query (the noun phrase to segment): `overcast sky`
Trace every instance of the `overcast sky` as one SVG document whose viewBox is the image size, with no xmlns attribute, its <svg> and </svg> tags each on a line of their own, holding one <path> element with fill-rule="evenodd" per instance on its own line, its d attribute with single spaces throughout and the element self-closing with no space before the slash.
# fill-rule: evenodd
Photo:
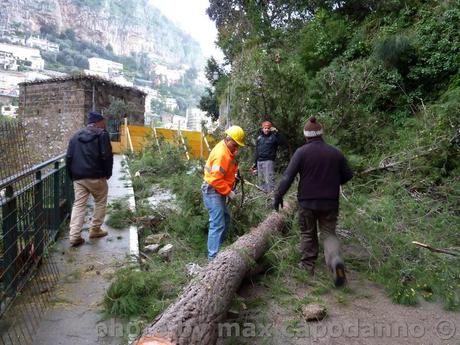
<svg viewBox="0 0 460 345">
<path fill-rule="evenodd" d="M 222 52 L 216 48 L 214 43 L 217 37 L 217 31 L 214 22 L 211 21 L 205 12 L 208 6 L 208 0 L 150 0 L 151 3 L 160 10 L 163 14 L 174 22 L 186 32 L 188 33 L 196 40 L 200 43 L 203 52 L 206 58 L 210 57 L 211 55 L 222 61 Z"/>
</svg>

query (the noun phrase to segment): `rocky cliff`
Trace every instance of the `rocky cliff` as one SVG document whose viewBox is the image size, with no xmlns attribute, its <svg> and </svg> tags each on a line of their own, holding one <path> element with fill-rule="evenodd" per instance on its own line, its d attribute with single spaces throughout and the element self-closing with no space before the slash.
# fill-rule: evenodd
<svg viewBox="0 0 460 345">
<path fill-rule="evenodd" d="M 154 60 L 170 63 L 191 63 L 198 60 L 203 60 L 199 44 L 188 35 L 179 29 L 146 0 L 0 0 L 0 30 L 7 32 L 13 30 L 22 30 L 26 32 L 39 32 L 44 25 L 53 25 L 59 33 L 71 28 L 79 39 L 90 41 L 105 47 L 110 44 L 115 54 L 122 55 L 129 55 L 133 52 L 145 52 Z"/>
</svg>

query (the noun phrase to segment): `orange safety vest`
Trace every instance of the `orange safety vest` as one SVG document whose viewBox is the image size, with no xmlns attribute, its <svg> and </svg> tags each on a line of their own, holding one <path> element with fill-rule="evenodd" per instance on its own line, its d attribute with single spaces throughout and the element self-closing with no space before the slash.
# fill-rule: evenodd
<svg viewBox="0 0 460 345">
<path fill-rule="evenodd" d="M 236 174 L 238 169 L 238 165 L 233 154 L 232 154 L 223 139 L 211 151 L 206 163 L 205 169 L 204 180 L 216 190 L 220 194 L 225 196 L 229 194 L 231 191 L 235 182 Z"/>
</svg>

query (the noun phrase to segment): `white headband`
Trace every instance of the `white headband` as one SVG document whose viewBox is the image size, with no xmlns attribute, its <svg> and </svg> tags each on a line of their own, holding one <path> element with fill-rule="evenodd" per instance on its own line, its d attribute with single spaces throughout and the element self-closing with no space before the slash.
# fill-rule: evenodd
<svg viewBox="0 0 460 345">
<path fill-rule="evenodd" d="M 321 129 L 318 131 L 305 131 L 304 129 L 304 136 L 308 138 L 308 137 L 312 137 L 321 136 L 323 134 L 323 130 Z"/>
</svg>

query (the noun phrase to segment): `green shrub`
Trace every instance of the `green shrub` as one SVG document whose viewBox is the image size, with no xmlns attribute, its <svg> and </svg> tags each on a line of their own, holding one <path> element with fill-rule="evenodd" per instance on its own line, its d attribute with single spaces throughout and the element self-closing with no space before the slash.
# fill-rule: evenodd
<svg viewBox="0 0 460 345">
<path fill-rule="evenodd" d="M 406 76 L 409 71 L 411 66 L 415 61 L 416 52 L 412 42 L 409 38 L 403 35 L 398 34 L 387 37 L 381 41 L 378 41 L 374 49 L 376 56 L 383 61 L 386 66 L 396 68 L 401 75 Z"/>
<path fill-rule="evenodd" d="M 325 12 L 319 12 L 311 22 L 306 25 L 299 37 L 300 53 L 300 60 L 307 73 L 315 72 L 327 65 L 335 58 L 341 54 L 346 47 L 349 37 L 350 28 L 348 24 L 342 17 L 329 14 Z"/>
</svg>

